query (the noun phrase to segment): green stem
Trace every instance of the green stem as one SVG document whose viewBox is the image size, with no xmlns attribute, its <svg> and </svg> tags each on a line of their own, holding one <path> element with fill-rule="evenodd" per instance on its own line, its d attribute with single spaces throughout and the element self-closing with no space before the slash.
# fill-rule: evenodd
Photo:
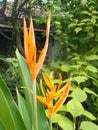
<svg viewBox="0 0 98 130">
<path fill-rule="evenodd" d="M 74 130 L 76 129 L 76 118 L 74 118 L 74 123 L 73 126 L 74 124 L 73 129 Z"/>
<path fill-rule="evenodd" d="M 52 120 L 49 120 L 50 130 L 52 130 Z"/>
<path fill-rule="evenodd" d="M 37 105 L 36 92 L 36 78 L 33 82 L 33 92 L 34 92 L 33 96 L 34 108 L 34 130 L 38 130 L 38 125 L 37 112 Z"/>
</svg>

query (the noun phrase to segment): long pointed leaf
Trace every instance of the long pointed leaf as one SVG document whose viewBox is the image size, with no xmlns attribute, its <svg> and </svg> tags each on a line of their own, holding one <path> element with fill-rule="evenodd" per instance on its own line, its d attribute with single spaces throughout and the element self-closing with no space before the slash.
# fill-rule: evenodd
<svg viewBox="0 0 98 130">
<path fill-rule="evenodd" d="M 4 126 L 0 121 L 0 130 L 5 130 Z"/>
<path fill-rule="evenodd" d="M 0 75 L 0 121 L 2 125 L 3 123 L 3 127 L 4 126 L 6 130 L 13 130 L 11 129 L 16 130 L 26 130 L 26 128 L 21 116 L 16 104 L 14 100 L 11 95 L 11 94 L 6 85 L 2 79 Z"/>
<path fill-rule="evenodd" d="M 20 112 L 24 121 L 26 126 L 28 129 L 28 130 L 32 129 L 30 127 L 30 120 L 27 108 L 26 103 L 26 102 L 19 92 L 18 91 L 17 89 L 18 104 Z"/>
<path fill-rule="evenodd" d="M 29 69 L 28 68 L 28 67 L 24 58 L 18 51 L 19 50 L 16 50 L 16 54 L 18 61 L 20 72 L 21 79 L 24 87 L 28 87 L 32 89 L 32 81 Z M 29 114 L 30 122 L 31 129 L 29 130 L 32 130 L 33 116 L 33 103 L 32 96 L 29 92 L 24 89 L 26 103 L 27 109 Z"/>
</svg>

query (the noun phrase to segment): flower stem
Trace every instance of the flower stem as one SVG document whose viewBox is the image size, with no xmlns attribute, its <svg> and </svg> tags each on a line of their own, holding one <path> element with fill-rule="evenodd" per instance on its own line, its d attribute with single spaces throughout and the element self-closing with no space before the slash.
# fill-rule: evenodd
<svg viewBox="0 0 98 130">
<path fill-rule="evenodd" d="M 34 92 L 33 96 L 34 108 L 34 130 L 38 130 L 38 125 L 37 112 L 37 105 L 36 92 L 36 78 L 33 82 L 33 92 Z"/>
<path fill-rule="evenodd" d="M 52 130 L 52 120 L 49 120 L 50 130 Z"/>
<path fill-rule="evenodd" d="M 73 130 L 77 129 L 76 128 L 76 118 L 74 118 Z"/>
</svg>

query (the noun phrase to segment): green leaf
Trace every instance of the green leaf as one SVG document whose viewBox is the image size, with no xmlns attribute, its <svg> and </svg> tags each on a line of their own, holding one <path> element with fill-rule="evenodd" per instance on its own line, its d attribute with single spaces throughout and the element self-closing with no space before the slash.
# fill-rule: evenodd
<svg viewBox="0 0 98 130">
<path fill-rule="evenodd" d="M 11 110 L 11 109 L 9 105 L 11 104 L 8 104 L 7 100 L 4 95 L 1 89 L 0 90 L 0 118 L 2 125 L 3 123 L 6 130 L 7 130 L 8 127 L 10 129 L 8 130 L 12 130 L 12 129 L 16 130 L 14 121 L 13 117 L 14 118 L 12 113 Z M 8 119 L 7 120 L 7 118 L 8 118 Z M 10 125 L 9 126 L 9 124 L 10 124 Z"/>
<path fill-rule="evenodd" d="M 72 23 L 67 26 L 70 28 L 77 26 L 76 25 L 76 23 Z"/>
<path fill-rule="evenodd" d="M 72 93 L 71 96 L 76 99 L 80 102 L 84 102 L 87 98 L 87 96 L 85 92 L 79 88 L 75 89 Z"/>
<path fill-rule="evenodd" d="M 95 41 L 98 42 L 98 34 L 97 32 L 95 36 L 97 37 L 95 37 Z"/>
<path fill-rule="evenodd" d="M 83 115 L 84 109 L 82 105 L 78 100 L 74 99 L 70 100 L 67 104 L 67 111 L 71 113 L 74 118 L 76 118 L 76 117 L 81 115 L 82 113 Z"/>
<path fill-rule="evenodd" d="M 97 16 L 98 13 L 97 10 L 94 10 L 91 12 Z"/>
<path fill-rule="evenodd" d="M 90 38 L 94 38 L 95 36 L 95 34 L 91 32 L 88 32 L 88 37 Z"/>
<path fill-rule="evenodd" d="M 69 71 L 69 65 L 62 65 L 61 68 L 62 71 L 67 72 Z"/>
<path fill-rule="evenodd" d="M 5 130 L 5 129 L 2 123 L 0 121 L 0 130 Z"/>
<path fill-rule="evenodd" d="M 55 23 L 58 27 L 59 26 L 61 25 L 60 21 L 55 21 Z"/>
<path fill-rule="evenodd" d="M 70 68 L 74 70 L 78 70 L 81 66 L 80 64 L 76 65 L 71 65 Z"/>
<path fill-rule="evenodd" d="M 60 114 L 55 114 L 52 119 L 52 123 L 58 123 L 59 126 L 64 130 L 72 130 L 73 128 L 73 122 L 71 120 L 64 116 Z"/>
<path fill-rule="evenodd" d="M 76 25 L 81 26 L 85 25 L 85 23 L 79 23 Z"/>
<path fill-rule="evenodd" d="M 98 86 L 98 80 L 96 79 L 97 80 L 93 80 L 93 84 L 96 86 Z"/>
<path fill-rule="evenodd" d="M 67 108 L 66 104 L 65 104 L 61 106 L 59 111 L 62 111 L 67 112 Z"/>
<path fill-rule="evenodd" d="M 90 89 L 85 87 L 84 90 L 86 93 L 92 94 L 97 97 L 97 94 L 93 91 Z"/>
<path fill-rule="evenodd" d="M 84 115 L 90 119 L 92 120 L 96 120 L 96 117 L 91 113 L 85 110 L 84 109 L 83 115 Z"/>
<path fill-rule="evenodd" d="M 92 14 L 87 11 L 83 11 L 80 13 L 85 14 L 91 16 L 91 15 Z M 82 0 L 82 1 L 83 1 L 84 0 Z"/>
<path fill-rule="evenodd" d="M 42 3 L 45 4 L 47 3 L 47 0 L 42 0 Z"/>
<path fill-rule="evenodd" d="M 77 82 L 79 84 L 84 82 L 89 78 L 85 76 L 76 76 L 72 78 L 74 79 L 73 80 Z"/>
<path fill-rule="evenodd" d="M 17 51 L 19 50 L 16 50 L 16 54 L 19 66 L 21 79 L 22 79 L 23 86 L 28 88 L 32 88 L 32 82 L 31 75 L 25 60 L 23 56 Z M 33 118 L 33 114 L 34 116 L 33 111 L 33 103 L 32 96 L 29 92 L 24 89 L 25 97 L 27 108 L 29 114 L 30 122 L 31 129 L 29 130 L 32 130 Z"/>
<path fill-rule="evenodd" d="M 62 129 L 67 130 L 72 130 L 73 129 L 73 125 L 72 121 L 67 118 L 68 117 L 63 116 L 61 117 L 60 118 L 60 119 L 58 123 L 58 124 Z"/>
<path fill-rule="evenodd" d="M 28 129 L 28 130 L 32 129 L 30 127 L 30 120 L 27 108 L 26 103 L 26 102 L 23 97 L 22 97 L 18 91 L 17 89 L 18 104 L 18 107 L 20 112 L 25 124 Z"/>
<path fill-rule="evenodd" d="M 6 130 L 13 130 L 11 129 L 16 130 L 26 130 L 26 128 L 21 116 L 16 104 L 14 101 L 14 100 L 11 95 L 11 94 L 6 85 L 2 79 L 0 76 L 0 119 L 1 125 L 2 123 L 5 129 Z"/>
<path fill-rule="evenodd" d="M 91 18 L 91 23 L 94 24 L 96 23 L 96 18 L 94 17 Z"/>
<path fill-rule="evenodd" d="M 88 70 L 95 73 L 97 72 L 97 68 L 91 65 L 89 65 L 85 68 Z"/>
<path fill-rule="evenodd" d="M 79 32 L 83 29 L 81 27 L 77 27 L 77 29 L 76 27 L 74 31 L 76 32 L 77 35 L 78 33 Z"/>
<path fill-rule="evenodd" d="M 87 26 L 86 25 L 85 30 L 89 33 L 87 34 L 92 33 L 94 32 L 90 32 L 92 29 L 93 31 L 93 26 L 91 26 L 91 24 Z M 89 31 L 88 31 L 88 30 L 89 30 Z"/>
<path fill-rule="evenodd" d="M 90 21 L 90 19 L 84 19 L 80 21 L 83 22 L 89 23 Z"/>
<path fill-rule="evenodd" d="M 50 63 L 51 67 L 55 67 L 55 68 L 59 69 L 60 67 L 61 62 L 57 61 L 59 62 L 52 62 Z"/>
<path fill-rule="evenodd" d="M 89 55 L 91 56 L 86 56 L 85 59 L 89 61 L 94 60 L 98 60 L 98 55 Z"/>
<path fill-rule="evenodd" d="M 45 109 L 43 105 L 39 102 L 37 103 L 38 109 L 38 122 L 39 130 L 49 130 L 49 126 L 47 118 L 45 113 Z"/>
<path fill-rule="evenodd" d="M 79 130 L 98 130 L 98 125 L 95 124 L 91 122 L 87 121 L 83 121 L 80 126 Z"/>
</svg>

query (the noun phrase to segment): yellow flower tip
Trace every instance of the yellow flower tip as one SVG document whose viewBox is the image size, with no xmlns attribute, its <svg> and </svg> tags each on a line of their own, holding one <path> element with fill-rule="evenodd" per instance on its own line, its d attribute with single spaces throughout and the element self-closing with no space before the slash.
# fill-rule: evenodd
<svg viewBox="0 0 98 130">
<path fill-rule="evenodd" d="M 23 22 L 26 22 L 25 16 L 23 19 Z"/>
<path fill-rule="evenodd" d="M 30 23 L 32 21 L 32 17 L 30 17 Z"/>
<path fill-rule="evenodd" d="M 53 78 L 54 72 L 53 70 L 50 74 L 50 77 Z"/>
<path fill-rule="evenodd" d="M 72 81 L 72 77 L 70 77 L 69 79 L 70 83 Z"/>
<path fill-rule="evenodd" d="M 45 97 L 45 94 L 43 84 L 41 78 L 40 81 L 40 87 L 43 97 Z"/>
<path fill-rule="evenodd" d="M 52 112 L 51 111 L 51 116 L 53 116 L 60 108 L 65 101 L 68 95 L 70 89 L 71 83 L 70 79 L 64 87 L 63 86 L 64 89 L 59 99 L 54 106 Z"/>
<path fill-rule="evenodd" d="M 25 16 L 23 20 L 23 25 L 24 33 L 25 35 L 25 30 L 27 29 L 26 25 L 26 21 Z M 25 36 L 24 37 L 25 39 Z"/>
<path fill-rule="evenodd" d="M 48 16 L 47 25 L 50 25 L 51 17 L 51 13 L 49 11 Z"/>
<path fill-rule="evenodd" d="M 62 79 L 62 75 L 63 74 L 59 73 L 59 79 L 63 80 Z"/>
</svg>

